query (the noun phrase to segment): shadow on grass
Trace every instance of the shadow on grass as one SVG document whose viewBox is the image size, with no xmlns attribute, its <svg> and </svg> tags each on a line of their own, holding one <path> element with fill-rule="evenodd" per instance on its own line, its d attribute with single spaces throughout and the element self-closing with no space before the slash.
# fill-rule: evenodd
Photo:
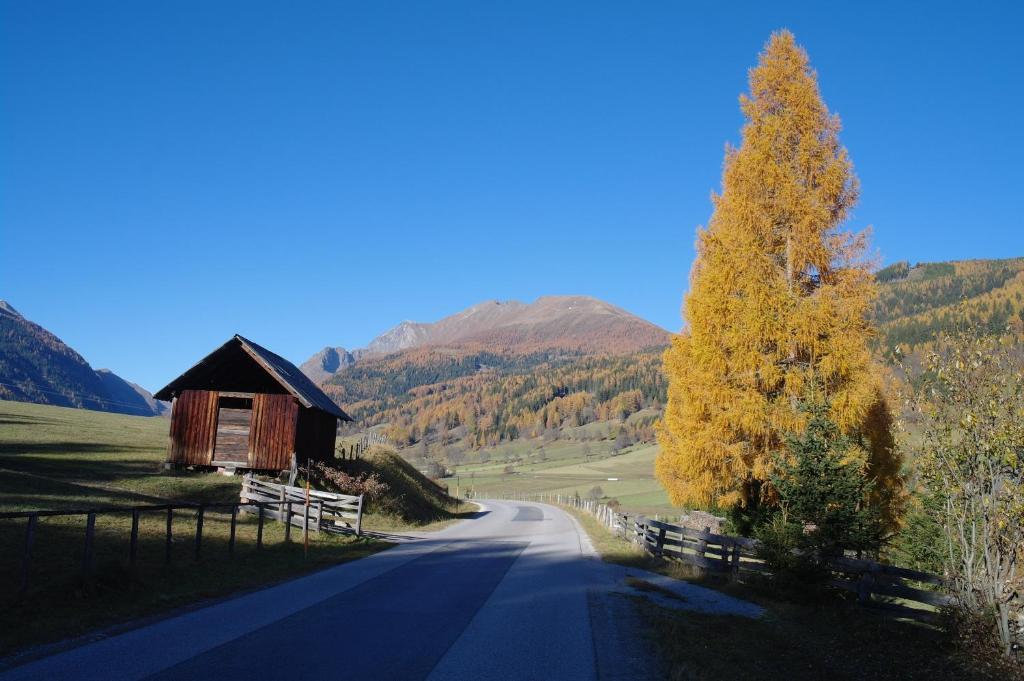
<svg viewBox="0 0 1024 681">
<path fill-rule="evenodd" d="M 196 514 L 186 511 L 174 512 L 169 564 L 166 560 L 166 513 L 158 512 L 144 513 L 141 519 L 136 564 L 129 565 L 130 513 L 100 514 L 96 519 L 93 568 L 85 573 L 85 516 L 39 519 L 29 565 L 29 587 L 24 595 L 19 594 L 26 533 L 25 520 L 0 520 L 0 605 L 7 616 L 0 620 L 0 656 L 33 644 L 54 641 L 99 627 L 143 617 L 196 602 L 271 583 L 374 553 L 388 546 L 382 542 L 348 536 L 311 535 L 308 555 L 304 552 L 301 531 L 292 531 L 291 540 L 286 542 L 282 523 L 269 523 L 264 527 L 263 548 L 256 549 L 256 522 L 252 516 L 239 515 L 234 556 L 228 550 L 230 515 L 207 512 L 198 558 L 196 550 Z"/>
<path fill-rule="evenodd" d="M 52 418 L 13 414 L 7 414 L 0 415 L 0 425 L 22 425 L 26 424 L 33 425 L 44 425 L 61 424 L 60 420 Z"/>
</svg>

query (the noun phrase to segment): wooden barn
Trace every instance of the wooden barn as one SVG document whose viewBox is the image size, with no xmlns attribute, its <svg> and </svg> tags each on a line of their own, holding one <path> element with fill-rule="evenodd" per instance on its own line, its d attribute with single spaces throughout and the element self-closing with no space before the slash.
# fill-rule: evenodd
<svg viewBox="0 0 1024 681">
<path fill-rule="evenodd" d="M 338 420 L 351 421 L 350 417 L 292 363 L 239 335 L 235 336 L 154 395 L 158 399 L 172 402 L 168 463 L 172 464 L 205 466 L 272 471 L 282 471 L 310 460 L 327 460 L 333 457 Z"/>
</svg>

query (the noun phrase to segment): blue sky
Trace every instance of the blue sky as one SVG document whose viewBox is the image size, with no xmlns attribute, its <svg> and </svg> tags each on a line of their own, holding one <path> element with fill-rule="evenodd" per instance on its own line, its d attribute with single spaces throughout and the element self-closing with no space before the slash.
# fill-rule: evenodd
<svg viewBox="0 0 1024 681">
<path fill-rule="evenodd" d="M 1024 147 L 1017 118 L 1024 102 L 1020 45 L 1024 16 L 1016 3 L 854 3 L 578 2 L 67 3 L 3 1 L 0 5 L 0 296 L 69 343 L 93 363 L 154 390 L 237 331 L 298 362 L 327 344 L 357 347 L 403 319 L 431 321 L 483 300 L 572 293 L 598 296 L 676 331 L 697 228 L 710 216 L 709 192 L 718 187 L 724 144 L 739 138 L 738 94 L 771 30 L 788 26 L 810 53 L 827 102 L 844 120 L 843 136 L 862 182 L 862 199 L 849 226 L 872 225 L 883 262 L 1024 256 L 1020 201 Z"/>
</svg>

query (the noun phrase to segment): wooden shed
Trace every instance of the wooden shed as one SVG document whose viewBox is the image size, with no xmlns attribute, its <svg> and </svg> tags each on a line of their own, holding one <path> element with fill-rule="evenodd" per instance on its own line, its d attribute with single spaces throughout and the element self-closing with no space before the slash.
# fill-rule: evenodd
<svg viewBox="0 0 1024 681">
<path fill-rule="evenodd" d="M 350 417 L 292 363 L 239 335 L 235 336 L 154 395 L 157 399 L 173 401 L 167 462 L 174 464 L 281 471 L 310 460 L 327 460 L 333 457 L 338 420 L 351 421 Z"/>
</svg>

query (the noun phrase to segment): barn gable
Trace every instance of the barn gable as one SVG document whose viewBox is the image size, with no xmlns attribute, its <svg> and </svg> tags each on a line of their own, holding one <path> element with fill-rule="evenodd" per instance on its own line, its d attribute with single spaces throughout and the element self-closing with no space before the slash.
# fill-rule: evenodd
<svg viewBox="0 0 1024 681">
<path fill-rule="evenodd" d="M 294 365 L 278 355 L 239 335 L 235 336 L 155 394 L 154 398 L 168 401 L 186 390 L 210 390 L 252 393 L 291 394 L 305 407 L 318 409 L 346 421 L 353 420 L 319 388 Z"/>
</svg>

